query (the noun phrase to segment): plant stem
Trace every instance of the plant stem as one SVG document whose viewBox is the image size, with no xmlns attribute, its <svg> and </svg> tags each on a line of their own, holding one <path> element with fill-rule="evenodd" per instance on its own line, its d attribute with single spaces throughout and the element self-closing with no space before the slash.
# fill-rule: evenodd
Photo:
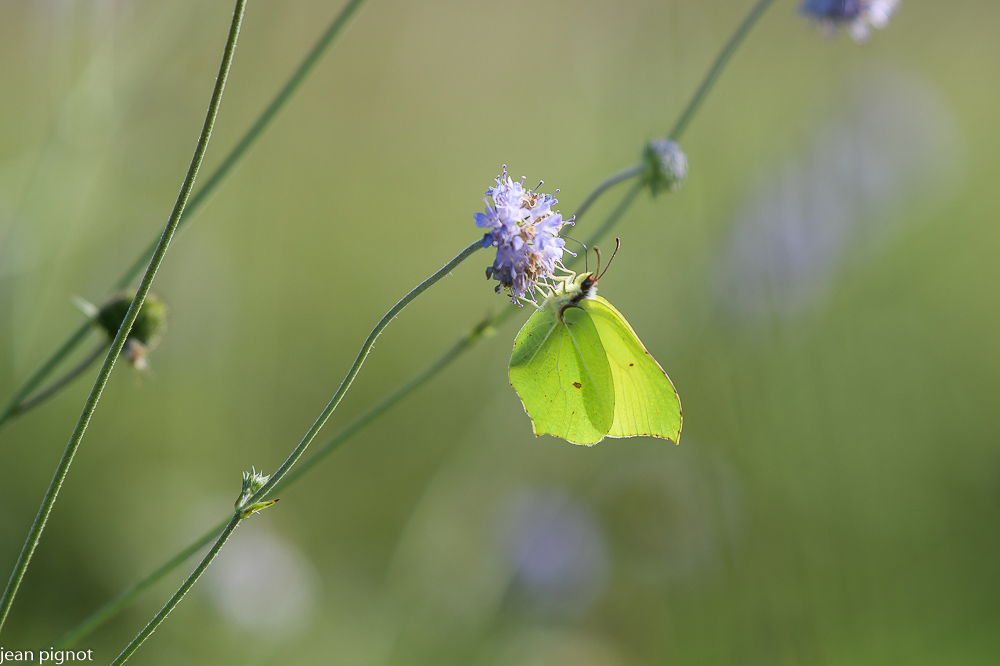
<svg viewBox="0 0 1000 666">
<path fill-rule="evenodd" d="M 229 33 L 220 68 L 202 130 L 190 165 L 170 216 L 134 298 L 107 355 L 66 448 L 58 464 L 0 602 L 0 630 L 3 625 L 55 502 L 102 393 L 133 324 L 176 230 L 201 165 L 221 103 L 222 95 L 235 51 L 239 31 L 247 0 L 237 0 Z"/>
<path fill-rule="evenodd" d="M 116 614 L 139 595 L 185 561 L 208 543 L 227 526 L 228 518 L 212 528 L 138 583 L 124 591 L 81 623 L 52 642 L 51 646 L 56 649 L 61 649 L 71 644 L 90 633 Z"/>
<path fill-rule="evenodd" d="M 594 202 L 607 190 L 614 185 L 644 173 L 645 167 L 643 164 L 637 164 L 623 169 L 610 176 L 598 185 L 579 206 L 574 216 L 577 220 L 582 217 Z"/>
<path fill-rule="evenodd" d="M 111 666 L 117 666 L 125 662 L 176 606 L 200 577 L 219 553 L 226 542 L 243 518 L 242 513 L 237 511 L 231 518 L 210 551 L 169 600 L 153 618 L 112 662 Z"/>
<path fill-rule="evenodd" d="M 192 196 L 188 209 L 180 221 L 182 226 L 208 198 L 252 146 L 293 94 L 340 32 L 352 15 L 365 0 L 349 0 L 266 108 L 224 159 L 217 169 L 206 180 L 202 188 Z M 140 272 L 154 251 L 156 245 L 154 241 L 121 277 L 116 284 L 116 289 L 122 289 L 128 286 Z"/>
<path fill-rule="evenodd" d="M 693 117 L 696 113 L 730 59 L 759 18 L 774 0 L 759 0 L 744 19 L 726 43 L 701 83 L 695 94 L 687 105 L 668 136 L 675 141 L 679 140 Z"/>
<path fill-rule="evenodd" d="M 644 182 L 638 182 L 628 191 L 619 204 L 606 219 L 602 225 L 591 235 L 588 243 L 591 247 L 615 226 L 645 186 Z M 572 264 L 577 259 L 575 258 L 568 263 Z"/>
<path fill-rule="evenodd" d="M 70 353 L 87 337 L 91 330 L 93 319 L 88 319 L 47 359 L 45 363 L 26 380 L 5 405 L 0 413 L 0 427 L 17 412 L 18 407 L 62 361 Z"/>
<path fill-rule="evenodd" d="M 482 241 L 477 239 L 441 268 L 413 289 L 389 310 L 370 332 L 350 369 L 332 398 L 297 446 L 281 465 L 270 477 L 263 487 L 244 503 L 248 505 L 258 502 L 278 484 L 302 455 L 328 419 L 350 387 L 379 335 L 398 314 L 413 300 L 449 273 L 471 255 L 482 248 Z"/>
<path fill-rule="evenodd" d="M 310 457 L 285 475 L 283 479 L 273 487 L 269 493 L 271 497 L 296 481 L 342 444 L 409 394 L 434 376 L 491 330 L 496 317 L 488 317 L 470 331 L 436 360 L 401 386 L 395 391 L 366 412 L 357 417 Z M 512 306 L 504 310 L 517 310 Z"/>
<path fill-rule="evenodd" d="M 186 224 L 240 161 L 291 97 L 355 12 L 366 0 L 349 0 L 266 108 L 196 193 L 192 195 L 180 220 L 180 226 Z M 69 337 L 52 355 L 20 388 L 0 412 L 0 427 L 14 415 L 17 407 L 30 393 L 36 389 L 67 355 L 81 343 L 93 322 L 89 321 Z M 158 241 L 154 240 L 116 282 L 115 290 L 126 288 L 143 269 L 155 251 Z M 27 410 L 23 409 L 16 412 L 20 414 Z"/>
<path fill-rule="evenodd" d="M 12 415 L 19 415 L 42 403 L 85 371 L 95 361 L 103 354 L 110 344 L 109 339 L 101 342 L 98 346 L 75 366 L 59 378 L 33 396 L 25 399 L 13 409 Z"/>
</svg>

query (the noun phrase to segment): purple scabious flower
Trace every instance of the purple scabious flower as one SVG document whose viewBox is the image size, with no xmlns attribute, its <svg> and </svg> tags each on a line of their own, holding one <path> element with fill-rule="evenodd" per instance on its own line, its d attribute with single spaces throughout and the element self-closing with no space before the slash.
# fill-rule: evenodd
<svg viewBox="0 0 1000 666">
<path fill-rule="evenodd" d="M 814 17 L 832 31 L 845 24 L 853 39 L 860 43 L 869 39 L 871 27 L 881 29 L 886 26 L 890 17 L 898 5 L 900 0 L 805 0 L 800 8 L 801 12 Z"/>
<path fill-rule="evenodd" d="M 497 247 L 497 252 L 493 265 L 485 270 L 487 277 L 498 281 L 496 292 L 507 289 L 514 304 L 525 298 L 533 298 L 537 283 L 552 276 L 556 268 L 560 268 L 565 242 L 559 235 L 562 226 L 573 221 L 564 219 L 560 213 L 551 211 L 557 201 L 553 196 L 534 190 L 524 189 L 523 178 L 519 183 L 509 178 L 504 165 L 503 172 L 496 180 L 496 185 L 488 189 L 485 197 L 486 212 L 473 214 L 476 226 L 487 230 L 482 241 L 484 247 Z"/>
</svg>

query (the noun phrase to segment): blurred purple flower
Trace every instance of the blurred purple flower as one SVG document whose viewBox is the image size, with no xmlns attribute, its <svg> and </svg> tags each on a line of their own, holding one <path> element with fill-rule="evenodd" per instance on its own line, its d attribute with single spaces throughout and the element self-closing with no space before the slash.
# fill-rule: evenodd
<svg viewBox="0 0 1000 666">
<path fill-rule="evenodd" d="M 558 490 L 524 490 L 513 493 L 501 506 L 501 516 L 505 545 L 518 591 L 538 609 L 561 614 L 575 614 L 584 611 L 600 598 L 606 582 L 609 563 L 604 534 L 591 512 L 580 502 Z"/>
<path fill-rule="evenodd" d="M 882 29 L 886 26 L 890 17 L 898 5 L 899 0 L 805 0 L 801 7 L 801 12 L 814 17 L 832 31 L 845 24 L 855 42 L 865 42 L 870 37 L 870 28 Z"/>
<path fill-rule="evenodd" d="M 550 209 L 557 201 L 553 196 L 524 188 L 523 181 L 517 182 L 508 177 L 505 165 L 502 174 L 497 177 L 495 186 L 488 189 L 485 197 L 486 213 L 474 213 L 475 225 L 488 230 L 483 237 L 483 247 L 497 247 L 497 253 L 493 265 L 486 270 L 487 277 L 498 280 L 497 293 L 503 288 L 508 290 L 514 303 L 533 295 L 537 283 L 553 275 L 556 268 L 561 266 L 565 242 L 558 234 L 565 223 L 572 224 L 572 219 L 564 220 L 561 214 Z"/>
<path fill-rule="evenodd" d="M 930 207 L 947 204 L 962 176 L 964 163 L 962 141 L 954 115 L 937 90 L 896 70 L 867 71 L 845 103 L 839 119 L 825 116 L 811 127 L 812 141 L 800 156 L 775 169 L 754 188 L 754 195 L 736 215 L 727 240 L 718 260 L 718 295 L 727 312 L 749 324 L 771 324 L 776 318 L 789 319 L 821 302 L 846 267 L 856 260 L 869 261 L 893 242 L 903 225 L 927 218 Z M 904 204 L 912 211 L 923 210 L 923 215 L 899 215 Z"/>
</svg>

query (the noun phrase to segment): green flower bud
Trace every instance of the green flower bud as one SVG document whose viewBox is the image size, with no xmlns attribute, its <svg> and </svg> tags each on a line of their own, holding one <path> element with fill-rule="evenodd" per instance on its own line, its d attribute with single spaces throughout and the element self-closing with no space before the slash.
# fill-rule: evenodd
<svg viewBox="0 0 1000 666">
<path fill-rule="evenodd" d="M 121 353 L 133 366 L 141 370 L 147 368 L 146 355 L 157 346 L 166 328 L 167 308 L 163 302 L 152 293 L 148 293 L 141 307 Z M 117 333 L 135 295 L 134 289 L 119 293 L 102 306 L 96 316 L 95 322 L 112 340 Z"/>
<path fill-rule="evenodd" d="M 251 472 L 243 472 L 242 489 L 240 494 L 235 503 L 235 509 L 238 511 L 245 510 L 246 513 L 257 509 L 258 504 L 270 504 L 264 503 L 260 503 L 256 504 L 252 507 L 244 507 L 245 503 L 266 484 L 270 476 L 257 471 L 253 467 Z"/>
<path fill-rule="evenodd" d="M 687 174 L 688 165 L 686 156 L 677 143 L 669 139 L 656 139 L 648 142 L 644 150 L 643 159 L 646 166 L 644 177 L 654 196 L 663 190 L 676 191 Z"/>
</svg>

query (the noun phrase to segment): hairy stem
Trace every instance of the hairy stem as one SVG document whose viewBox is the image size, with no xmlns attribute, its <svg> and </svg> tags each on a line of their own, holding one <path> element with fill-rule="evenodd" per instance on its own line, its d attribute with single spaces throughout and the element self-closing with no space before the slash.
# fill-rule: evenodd
<svg viewBox="0 0 1000 666">
<path fill-rule="evenodd" d="M 328 419 L 350 387 L 378 337 L 393 319 L 413 300 L 449 273 L 471 255 L 482 248 L 482 241 L 477 239 L 463 250 L 454 258 L 412 290 L 391 308 L 376 325 L 368 335 L 350 369 L 332 398 L 297 446 L 281 465 L 270 477 L 266 484 L 245 502 L 249 505 L 259 501 L 265 496 L 280 482 L 302 455 Z"/>
<path fill-rule="evenodd" d="M 208 567 L 218 554 L 228 539 L 244 517 L 241 512 L 237 511 L 228 522 L 213 547 L 175 593 L 161 609 L 114 660 L 110 666 L 117 666 L 125 662 L 154 631 L 166 617 L 179 603 Z"/>
<path fill-rule="evenodd" d="M 3 625 L 56 500 L 65 479 L 117 359 L 173 237 L 197 176 L 198 170 L 204 158 L 219 109 L 228 74 L 233 58 L 247 0 L 237 0 L 229 33 L 218 75 L 201 133 L 190 165 L 172 211 L 153 256 L 120 328 L 114 339 L 85 405 L 50 483 L 0 602 L 0 630 Z"/>
</svg>

